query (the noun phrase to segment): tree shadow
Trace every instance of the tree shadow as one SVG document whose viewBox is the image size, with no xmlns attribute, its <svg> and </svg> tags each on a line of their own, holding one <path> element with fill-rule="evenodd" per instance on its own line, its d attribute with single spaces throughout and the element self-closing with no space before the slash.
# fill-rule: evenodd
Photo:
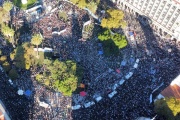
<svg viewBox="0 0 180 120">
<path fill-rule="evenodd" d="M 71 30 L 72 34 L 72 39 L 76 41 L 81 38 L 82 38 L 82 31 L 80 30 L 82 30 L 79 24 L 78 17 L 78 15 L 75 11 L 75 9 L 73 5 L 72 12 L 72 19 L 71 23 L 72 29 L 71 27 L 72 32 Z"/>
<path fill-rule="evenodd" d="M 15 30 L 15 39 L 14 37 L 16 45 L 18 44 L 20 45 L 24 43 L 22 42 L 30 42 L 31 36 L 30 34 L 32 33 L 31 30 L 32 32 L 32 28 L 25 17 L 22 17 L 18 19 L 15 17 L 13 23 L 13 27 Z M 17 21 L 19 21 L 24 21 L 21 23 Z"/>
</svg>

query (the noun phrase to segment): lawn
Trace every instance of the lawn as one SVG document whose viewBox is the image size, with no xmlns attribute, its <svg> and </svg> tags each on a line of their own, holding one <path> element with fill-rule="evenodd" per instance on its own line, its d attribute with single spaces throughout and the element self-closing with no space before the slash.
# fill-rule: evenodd
<svg viewBox="0 0 180 120">
<path fill-rule="evenodd" d="M 36 2 L 38 1 L 36 0 L 26 0 L 28 1 L 27 4 L 23 4 L 22 5 L 21 0 L 13 0 L 14 5 L 16 5 L 16 6 L 21 8 L 22 9 L 26 9 L 30 7 Z"/>
</svg>

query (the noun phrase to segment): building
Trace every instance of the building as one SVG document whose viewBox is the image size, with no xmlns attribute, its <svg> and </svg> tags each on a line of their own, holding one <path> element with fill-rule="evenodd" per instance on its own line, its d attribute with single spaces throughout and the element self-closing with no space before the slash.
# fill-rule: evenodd
<svg viewBox="0 0 180 120">
<path fill-rule="evenodd" d="M 171 83 L 168 87 L 167 87 L 156 97 L 155 102 L 158 98 L 159 99 L 167 97 L 175 97 L 176 99 L 180 99 L 180 75 L 178 75 Z"/>
<path fill-rule="evenodd" d="M 170 38 L 175 38 L 175 39 L 180 41 L 180 0 L 112 0 L 115 4 L 116 2 L 117 7 L 123 10 L 129 11 L 138 17 L 143 17 L 142 21 L 143 20 L 149 23 L 150 22 L 151 27 L 152 27 L 157 30 L 157 31 L 160 35 L 164 36 L 168 34 L 172 37 Z"/>
<path fill-rule="evenodd" d="M 8 114 L 4 105 L 0 99 L 0 120 L 11 120 Z"/>
</svg>

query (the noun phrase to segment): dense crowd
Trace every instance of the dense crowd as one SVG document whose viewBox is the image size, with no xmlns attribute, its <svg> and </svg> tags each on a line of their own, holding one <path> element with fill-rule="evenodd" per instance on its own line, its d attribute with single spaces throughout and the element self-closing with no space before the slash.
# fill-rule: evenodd
<svg viewBox="0 0 180 120">
<path fill-rule="evenodd" d="M 87 14 L 87 13 L 82 10 L 78 10 L 67 3 L 63 3 L 60 9 L 69 12 L 67 24 L 58 18 L 58 11 L 55 12 L 48 16 L 44 17 L 37 22 L 33 24 L 32 32 L 41 32 L 45 39 L 43 43 L 43 47 L 53 47 L 60 56 L 62 60 L 72 59 L 78 62 L 84 69 L 84 73 L 82 83 L 88 85 L 88 90 L 86 88 L 87 96 L 83 98 L 83 102 L 77 100 L 79 95 L 71 97 L 66 97 L 59 93 L 48 89 L 36 82 L 34 77 L 38 71 L 35 69 L 30 72 L 24 71 L 18 71 L 22 75 L 15 81 L 13 86 L 10 85 L 7 80 L 9 79 L 5 73 L 0 71 L 1 76 L 0 93 L 0 99 L 3 101 L 13 120 L 38 119 L 50 119 L 54 120 L 58 119 L 71 120 L 71 119 L 78 120 L 80 119 L 85 120 L 97 119 L 104 120 L 117 120 L 121 119 L 126 120 L 134 119 L 141 116 L 151 117 L 155 116 L 153 109 L 153 105 L 149 103 L 149 97 L 153 90 L 163 83 L 163 86 L 158 89 L 158 93 L 168 85 L 173 78 L 177 76 L 180 66 L 180 54 L 178 47 L 179 43 L 162 38 L 161 38 L 150 28 L 144 27 L 131 13 L 126 13 L 126 18 L 129 28 L 124 33 L 128 32 L 130 29 L 135 31 L 137 34 L 135 41 L 135 47 L 128 46 L 128 47 L 120 52 L 124 54 L 123 59 L 128 62 L 124 67 L 119 66 L 123 56 L 115 57 L 105 57 L 102 55 L 98 55 L 98 42 L 96 37 L 84 42 L 79 41 L 82 37 L 82 29 L 83 23 L 90 19 Z M 140 58 L 140 63 L 138 69 L 134 70 L 133 76 L 117 89 L 118 94 L 111 99 L 106 96 L 111 90 L 113 85 L 127 74 L 134 63 L 130 59 Z M 74 111 L 71 110 L 71 104 L 74 105 L 79 103 L 82 104 L 88 100 L 92 100 L 94 95 L 97 94 L 103 96 L 102 100 L 91 107 L 86 109 L 84 108 Z M 16 94 L 19 88 L 25 90 L 29 89 L 33 91 L 33 93 L 31 97 L 20 96 Z M 4 54 L 8 55 L 12 49 L 5 45 L 1 47 Z M 62 34 L 53 36 L 52 31 L 60 31 L 66 29 L 66 31 Z M 44 108 L 39 105 L 40 100 L 51 106 L 48 108 Z M 23 14 L 21 11 L 16 17 L 21 18 Z M 53 5 L 52 1 L 44 1 L 47 6 L 49 2 Z M 115 71 L 118 67 L 121 72 L 120 74 Z M 72 7 L 72 13 L 68 10 Z M 26 40 L 21 37 L 22 42 Z M 127 41 L 130 43 L 133 41 Z"/>
<path fill-rule="evenodd" d="M 161 86 L 153 95 L 154 100 L 156 95 L 160 93 L 164 88 L 168 86 L 173 79 L 178 75 L 180 66 L 180 50 L 176 47 L 175 42 L 168 39 L 164 39 L 157 36 L 152 29 L 145 27 L 138 21 L 136 21 L 134 15 L 127 16 L 129 23 L 129 27 L 139 33 L 136 40 L 137 46 L 134 50 L 137 54 L 140 59 L 140 64 L 137 70 L 135 70 L 133 76 L 126 82 L 122 86 L 118 87 L 118 95 L 110 99 L 105 95 L 103 100 L 91 108 L 87 109 L 82 109 L 75 111 L 73 111 L 72 115 L 75 120 L 82 119 L 86 119 L 117 120 L 121 119 L 126 120 L 135 119 L 141 116 L 145 116 L 151 118 L 155 116 L 156 114 L 153 109 L 153 104 L 150 104 L 150 96 L 153 90 Z M 132 26 L 141 26 L 135 28 Z M 149 55 L 147 51 L 151 51 Z M 163 119 L 158 117 L 157 117 L 157 119 Z M 171 49 L 170 51 L 167 49 Z M 137 38 L 140 37 L 140 39 Z"/>
</svg>

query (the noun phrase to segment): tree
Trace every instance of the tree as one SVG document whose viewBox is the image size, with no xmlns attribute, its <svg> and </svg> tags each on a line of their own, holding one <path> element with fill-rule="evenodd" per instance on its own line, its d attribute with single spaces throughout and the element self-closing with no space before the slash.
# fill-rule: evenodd
<svg viewBox="0 0 180 120">
<path fill-rule="evenodd" d="M 125 36 L 123 35 L 122 35 L 115 33 L 112 37 L 112 39 L 116 45 L 116 47 L 117 45 L 119 49 L 124 48 L 126 45 L 127 47 L 127 41 Z"/>
<path fill-rule="evenodd" d="M 32 37 L 31 42 L 34 46 L 35 44 L 37 48 L 37 59 L 39 55 L 38 54 L 38 44 L 39 46 L 42 42 L 43 38 L 41 35 L 41 34 L 34 34 Z"/>
<path fill-rule="evenodd" d="M 9 75 L 8 76 L 13 80 L 14 80 L 18 78 L 18 74 L 16 70 L 14 69 L 12 69 L 9 71 Z"/>
<path fill-rule="evenodd" d="M 3 4 L 3 9 L 7 11 L 8 12 L 12 9 L 13 5 L 10 1 L 5 1 Z"/>
<path fill-rule="evenodd" d="M 113 28 L 117 28 L 122 27 L 123 29 L 126 25 L 126 23 L 123 19 L 124 17 L 124 13 L 120 10 L 113 9 L 109 9 L 108 11 L 107 9 L 107 17 L 102 19 L 101 24 L 102 27 L 105 28 L 111 28 L 109 29 Z"/>
<path fill-rule="evenodd" d="M 84 9 L 82 8 L 87 8 L 93 13 L 95 13 L 97 9 L 98 3 L 99 5 L 100 0 L 70 0 L 73 4 L 77 5 L 79 8 Z"/>
<path fill-rule="evenodd" d="M 1 56 L 0 59 L 1 62 L 3 62 L 7 60 L 7 56 Z"/>
<path fill-rule="evenodd" d="M 169 120 L 176 120 L 176 118 L 180 117 L 178 114 L 179 112 L 180 114 L 180 100 L 172 97 L 171 98 L 167 98 L 158 100 L 155 102 L 155 111 L 160 115 L 164 116 Z"/>
<path fill-rule="evenodd" d="M 8 26 L 4 24 L 2 24 L 1 27 L 1 31 L 6 38 L 7 36 L 8 41 L 13 44 L 11 45 L 14 45 L 14 35 L 15 31 Z"/>
<path fill-rule="evenodd" d="M 75 91 L 77 87 L 78 79 L 81 78 L 82 73 L 78 73 L 77 75 L 77 72 L 82 72 L 78 67 L 77 69 L 77 64 L 73 61 L 69 60 L 64 62 L 59 61 L 58 59 L 54 61 L 53 60 L 45 59 L 44 62 L 43 68 L 45 68 L 43 74 L 38 74 L 36 77 L 37 80 L 45 85 L 50 87 L 50 84 L 52 84 L 53 88 L 58 91 L 63 93 L 63 95 L 70 96 L 71 96 L 73 91 Z"/>
<path fill-rule="evenodd" d="M 7 72 L 10 70 L 10 65 L 7 61 L 2 64 L 3 69 Z"/>
<path fill-rule="evenodd" d="M 10 53 L 10 57 L 12 61 L 13 60 L 16 67 L 21 68 L 29 69 L 32 64 L 33 66 L 34 62 L 33 63 L 35 56 L 35 54 L 34 49 L 29 42 L 26 42 L 19 46 L 17 46 L 17 48 L 13 50 L 14 51 Z"/>
<path fill-rule="evenodd" d="M 97 7 L 97 2 L 92 2 L 94 1 L 90 2 L 87 6 L 87 7 L 92 13 L 96 13 L 97 8 L 98 6 Z"/>
<path fill-rule="evenodd" d="M 74 4 L 75 4 L 80 8 L 85 8 L 87 5 L 87 1 L 85 0 L 69 0 Z"/>
<path fill-rule="evenodd" d="M 125 47 L 126 45 L 127 47 L 127 41 L 125 36 L 117 33 L 111 33 L 111 31 L 107 29 L 106 29 L 104 30 L 103 31 L 103 32 L 98 34 L 98 39 L 102 40 L 100 41 L 112 40 L 119 49 L 121 49 Z"/>
<path fill-rule="evenodd" d="M 58 15 L 59 19 L 62 19 L 65 23 L 67 20 L 67 15 L 65 11 L 59 11 Z"/>
<path fill-rule="evenodd" d="M 1 6 L 0 8 L 0 24 L 5 23 L 7 23 L 10 19 L 10 13 L 2 8 Z"/>
</svg>

